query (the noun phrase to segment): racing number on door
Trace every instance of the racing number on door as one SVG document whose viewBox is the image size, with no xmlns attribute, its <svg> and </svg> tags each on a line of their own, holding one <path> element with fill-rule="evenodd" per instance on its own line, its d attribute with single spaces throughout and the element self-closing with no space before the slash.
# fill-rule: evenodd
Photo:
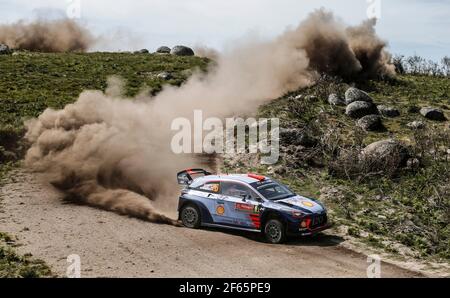
<svg viewBox="0 0 450 298">
<path fill-rule="evenodd" d="M 244 214 L 244 217 L 248 219 L 247 220 L 248 226 L 252 228 L 259 229 L 261 224 L 260 223 L 260 210 L 259 203 L 251 201 L 253 202 L 249 203 L 251 202 L 241 203 L 235 203 L 235 209 L 240 212 Z"/>
</svg>

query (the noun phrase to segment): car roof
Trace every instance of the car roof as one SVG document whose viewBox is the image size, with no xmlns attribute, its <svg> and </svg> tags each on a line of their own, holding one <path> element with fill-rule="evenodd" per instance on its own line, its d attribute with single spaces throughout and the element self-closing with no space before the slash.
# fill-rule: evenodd
<svg viewBox="0 0 450 298">
<path fill-rule="evenodd" d="M 247 174 L 223 174 L 219 175 L 211 175 L 200 177 L 195 179 L 196 182 L 200 182 L 200 180 L 204 181 L 205 182 L 217 180 L 224 181 L 234 181 L 249 184 L 260 181 L 260 180 L 254 177 L 252 177 Z M 263 177 L 265 176 L 260 176 Z"/>
</svg>

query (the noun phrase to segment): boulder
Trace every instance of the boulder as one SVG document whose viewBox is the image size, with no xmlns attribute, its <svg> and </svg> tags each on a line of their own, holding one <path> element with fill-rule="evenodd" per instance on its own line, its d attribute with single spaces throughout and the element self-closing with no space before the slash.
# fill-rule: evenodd
<svg viewBox="0 0 450 298">
<path fill-rule="evenodd" d="M 425 128 L 426 124 L 421 121 L 414 121 L 407 124 L 407 126 L 408 128 L 416 130 Z"/>
<path fill-rule="evenodd" d="M 363 117 L 367 115 L 375 114 L 379 114 L 377 108 L 373 103 L 364 101 L 356 101 L 351 103 L 346 107 L 346 115 L 347 115 L 353 118 L 358 119 Z"/>
<path fill-rule="evenodd" d="M 420 109 L 420 114 L 428 119 L 438 121 L 445 121 L 446 119 L 446 118 L 442 110 L 438 108 L 432 107 L 424 107 Z"/>
<path fill-rule="evenodd" d="M 156 53 L 169 54 L 171 51 L 172 50 L 168 47 L 166 46 L 163 46 L 159 47 L 156 51 Z"/>
<path fill-rule="evenodd" d="M 146 49 L 142 49 L 138 51 L 135 53 L 143 54 L 147 54 L 150 52 Z"/>
<path fill-rule="evenodd" d="M 164 72 L 166 71 L 159 73 L 157 76 L 157 78 L 165 80 L 169 80 L 173 78 L 173 76 L 168 72 Z"/>
<path fill-rule="evenodd" d="M 378 131 L 384 128 L 381 117 L 378 115 L 366 115 L 358 120 L 356 125 L 366 131 Z"/>
<path fill-rule="evenodd" d="M 328 103 L 332 105 L 345 105 L 345 103 L 344 99 L 343 99 L 336 94 L 332 93 L 334 94 L 330 94 L 328 98 Z"/>
<path fill-rule="evenodd" d="M 11 52 L 10 48 L 5 44 L 0 44 L 0 55 L 4 55 L 12 53 Z"/>
<path fill-rule="evenodd" d="M 352 87 L 345 92 L 345 101 L 347 105 L 353 102 L 359 101 L 363 101 L 372 103 L 373 101 L 371 97 L 365 92 L 359 89 Z"/>
<path fill-rule="evenodd" d="M 382 116 L 386 117 L 390 117 L 392 118 L 400 116 L 400 112 L 398 109 L 391 107 L 383 105 L 378 105 L 377 108 L 381 114 Z"/>
<path fill-rule="evenodd" d="M 185 46 L 179 45 L 178 45 L 173 48 L 172 49 L 170 52 L 172 55 L 183 56 L 194 56 L 194 51 L 190 48 Z"/>
<path fill-rule="evenodd" d="M 293 128 L 280 128 L 279 132 L 280 142 L 282 144 L 286 146 L 292 145 L 299 146 L 309 147 L 313 147 L 317 144 L 317 140 L 316 140 L 308 135 L 308 134 L 301 130 Z"/>
<path fill-rule="evenodd" d="M 385 139 L 370 144 L 363 149 L 362 154 L 362 158 L 371 160 L 379 162 L 381 164 L 388 162 L 389 160 L 396 161 L 397 165 L 405 164 L 409 156 L 407 149 L 399 142 L 393 139 Z"/>
</svg>

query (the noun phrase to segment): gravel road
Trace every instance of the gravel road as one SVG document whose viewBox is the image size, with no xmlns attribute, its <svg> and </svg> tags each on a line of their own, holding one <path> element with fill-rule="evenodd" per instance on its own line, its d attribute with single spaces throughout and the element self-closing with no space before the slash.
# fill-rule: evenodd
<svg viewBox="0 0 450 298">
<path fill-rule="evenodd" d="M 41 176 L 18 170 L 11 175 L 12 181 L 2 187 L 1 196 L 0 231 L 7 232 L 18 237 L 18 243 L 22 244 L 17 248 L 20 253 L 30 253 L 35 257 L 45 260 L 59 276 L 65 276 L 68 264 L 67 256 L 74 254 L 81 256 L 81 277 L 365 277 L 368 264 L 366 256 L 346 249 L 340 245 L 341 238 L 329 235 L 320 235 L 316 237 L 295 240 L 283 245 L 272 245 L 261 242 L 255 234 L 217 230 L 193 230 L 165 225 L 154 224 L 86 206 L 73 205 L 62 200 L 62 195 L 51 186 L 44 182 Z M 417 274 L 383 262 L 381 268 L 382 277 L 409 277 Z"/>
</svg>

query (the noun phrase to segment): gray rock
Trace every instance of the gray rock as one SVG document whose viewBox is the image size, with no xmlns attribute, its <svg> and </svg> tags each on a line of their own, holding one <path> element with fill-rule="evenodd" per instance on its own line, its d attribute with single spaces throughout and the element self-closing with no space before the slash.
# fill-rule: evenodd
<svg viewBox="0 0 450 298">
<path fill-rule="evenodd" d="M 375 114 L 379 113 L 376 106 L 373 103 L 364 101 L 357 101 L 350 103 L 346 108 L 346 115 L 347 115 L 353 118 L 358 119 L 363 117 L 367 115 Z"/>
<path fill-rule="evenodd" d="M 0 55 L 4 55 L 12 53 L 11 52 L 10 48 L 5 44 L 0 44 Z"/>
<path fill-rule="evenodd" d="M 413 170 L 418 169 L 420 167 L 420 163 L 419 159 L 415 158 L 409 158 L 407 161 L 407 168 Z"/>
<path fill-rule="evenodd" d="M 146 49 L 142 49 L 138 51 L 136 52 L 138 53 L 143 54 L 147 54 L 150 52 Z"/>
<path fill-rule="evenodd" d="M 268 167 L 267 173 L 269 174 L 273 174 L 282 175 L 286 174 L 287 171 L 285 166 L 279 165 L 278 166 Z"/>
<path fill-rule="evenodd" d="M 407 124 L 407 126 L 408 128 L 418 130 L 416 129 L 421 129 L 425 128 L 426 124 L 421 121 L 414 121 Z"/>
<path fill-rule="evenodd" d="M 446 119 L 446 118 L 442 110 L 438 108 L 432 107 L 424 107 L 420 109 L 420 114 L 428 119 L 438 121 L 445 121 Z"/>
<path fill-rule="evenodd" d="M 5 161 L 10 161 L 17 160 L 17 156 L 15 152 L 4 150 L 0 150 L 0 162 Z"/>
<path fill-rule="evenodd" d="M 366 131 L 378 131 L 384 128 L 383 125 L 381 117 L 378 115 L 366 115 L 358 120 L 356 125 Z"/>
<path fill-rule="evenodd" d="M 280 143 L 287 146 L 290 145 L 309 147 L 313 147 L 317 144 L 317 140 L 309 136 L 308 134 L 301 130 L 293 128 L 280 128 L 279 133 L 280 139 Z"/>
<path fill-rule="evenodd" d="M 168 47 L 166 46 L 163 46 L 159 47 L 156 51 L 156 53 L 169 54 L 171 51 L 172 50 Z"/>
<path fill-rule="evenodd" d="M 334 94 L 330 94 L 328 98 L 328 103 L 332 105 L 345 105 L 345 103 L 344 99 L 343 99 L 336 94 L 332 93 Z"/>
<path fill-rule="evenodd" d="M 396 159 L 398 162 L 398 164 L 404 164 L 409 156 L 407 149 L 399 142 L 395 140 L 391 139 L 386 139 L 384 140 L 378 141 L 370 144 L 363 149 L 362 153 L 362 157 L 382 163 L 390 159 Z"/>
<path fill-rule="evenodd" d="M 391 197 L 388 196 L 378 195 L 374 197 L 374 200 L 381 201 L 387 201 L 391 200 Z"/>
<path fill-rule="evenodd" d="M 386 140 L 381 140 L 370 144 L 366 146 L 363 150 L 363 154 L 366 155 L 379 155 L 377 156 L 383 155 L 390 152 L 395 149 L 399 146 L 399 142 L 395 140 L 391 139 L 384 139 Z"/>
<path fill-rule="evenodd" d="M 170 52 L 172 55 L 183 56 L 194 56 L 194 51 L 190 48 L 185 46 L 179 45 L 178 45 L 173 48 L 172 49 Z"/>
<path fill-rule="evenodd" d="M 157 77 L 157 78 L 165 80 L 169 80 L 173 78 L 173 76 L 168 72 L 162 72 L 158 74 Z"/>
<path fill-rule="evenodd" d="M 381 114 L 382 115 L 386 117 L 390 117 L 392 118 L 400 116 L 400 112 L 398 109 L 391 107 L 383 105 L 378 105 L 377 107 L 379 111 Z"/>
<path fill-rule="evenodd" d="M 371 97 L 365 92 L 359 89 L 352 87 L 345 92 L 345 101 L 347 105 L 353 102 L 359 101 L 363 101 L 372 103 L 373 101 Z"/>
</svg>

